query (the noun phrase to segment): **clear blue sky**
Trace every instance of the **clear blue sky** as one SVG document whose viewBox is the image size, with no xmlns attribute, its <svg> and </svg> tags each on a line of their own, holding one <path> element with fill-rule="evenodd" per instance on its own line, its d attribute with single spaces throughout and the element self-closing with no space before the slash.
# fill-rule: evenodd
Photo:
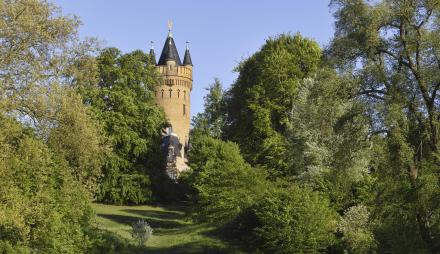
<svg viewBox="0 0 440 254">
<path fill-rule="evenodd" d="M 181 59 L 183 59 L 185 41 L 189 41 L 191 54 L 194 67 L 194 80 L 192 96 L 192 116 L 203 109 L 203 97 L 206 93 L 205 88 L 212 82 L 214 77 L 218 77 L 226 88 L 236 79 L 237 75 L 233 70 L 241 60 L 246 58 L 258 50 L 268 37 L 287 32 L 294 33 L 298 32 L 307 37 L 315 39 L 321 46 L 327 45 L 334 32 L 334 22 L 328 6 L 329 0 L 219 0 L 215 1 L 203 0 L 167 0 L 163 1 L 131 0 L 53 0 L 57 5 L 61 6 L 65 14 L 74 14 L 80 17 L 83 23 L 79 33 L 83 37 L 96 37 L 105 42 L 104 46 L 116 47 L 126 52 L 138 49 L 149 51 L 150 40 L 155 42 L 156 55 L 159 55 L 167 35 L 167 20 L 173 20 L 173 35 L 178 48 Z"/>
</svg>

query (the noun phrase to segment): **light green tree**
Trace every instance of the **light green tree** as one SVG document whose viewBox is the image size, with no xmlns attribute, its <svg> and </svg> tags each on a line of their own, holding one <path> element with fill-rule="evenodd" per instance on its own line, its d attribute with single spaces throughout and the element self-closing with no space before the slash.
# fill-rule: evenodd
<svg viewBox="0 0 440 254">
<path fill-rule="evenodd" d="M 434 200 L 440 190 L 432 182 L 438 182 L 438 134 L 439 122 L 438 91 L 440 87 L 439 64 L 439 22 L 440 6 L 438 1 L 404 0 L 363 1 L 359 0 L 333 0 L 332 5 L 336 21 L 336 31 L 329 53 L 340 72 L 347 72 L 359 79 L 360 85 L 357 92 L 358 98 L 368 103 L 369 107 L 371 127 L 374 142 L 375 160 L 372 168 L 380 180 L 375 187 L 378 193 L 374 212 L 378 221 L 376 230 L 379 242 L 379 249 L 383 252 L 438 253 L 440 249 L 439 240 L 439 222 L 440 204 Z"/>
</svg>

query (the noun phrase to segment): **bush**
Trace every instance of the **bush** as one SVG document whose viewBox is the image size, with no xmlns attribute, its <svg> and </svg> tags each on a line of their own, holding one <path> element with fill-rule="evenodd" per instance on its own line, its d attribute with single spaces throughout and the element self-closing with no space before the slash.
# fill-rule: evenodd
<svg viewBox="0 0 440 254">
<path fill-rule="evenodd" d="M 144 220 L 139 220 L 138 222 L 132 225 L 132 236 L 138 243 L 138 245 L 141 245 L 147 242 L 151 237 L 153 233 L 153 230 L 149 224 Z"/>
<path fill-rule="evenodd" d="M 196 205 L 196 210 L 197 218 L 206 221 L 214 222 L 220 224 L 225 224 L 233 220 L 239 214 L 254 203 L 261 195 L 265 188 L 266 181 L 265 180 L 266 176 L 263 172 L 253 169 L 244 161 L 236 144 L 231 142 L 226 142 L 205 136 L 198 136 L 193 139 L 192 146 L 189 155 L 189 162 L 192 172 L 183 177 L 184 181 L 193 188 L 192 198 Z"/>
<path fill-rule="evenodd" d="M 329 206 L 329 201 L 318 193 L 314 192 L 309 189 L 296 186 L 291 186 L 286 188 L 276 188 L 270 191 L 251 208 L 251 213 L 254 217 L 255 221 L 255 226 L 253 230 L 253 234 L 256 246 L 266 253 L 317 253 L 322 251 L 334 243 L 335 238 L 336 214 Z"/>
</svg>

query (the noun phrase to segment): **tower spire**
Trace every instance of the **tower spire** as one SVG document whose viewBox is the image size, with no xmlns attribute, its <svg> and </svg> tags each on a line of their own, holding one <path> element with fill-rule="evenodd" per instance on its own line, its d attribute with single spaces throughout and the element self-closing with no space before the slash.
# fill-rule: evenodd
<svg viewBox="0 0 440 254">
<path fill-rule="evenodd" d="M 182 65 L 176 46 L 174 40 L 172 36 L 172 21 L 168 21 L 168 35 L 166 40 L 161 54 L 158 63 L 158 65 L 166 65 L 166 62 L 170 60 L 175 61 L 176 65 L 178 66 Z"/>
</svg>

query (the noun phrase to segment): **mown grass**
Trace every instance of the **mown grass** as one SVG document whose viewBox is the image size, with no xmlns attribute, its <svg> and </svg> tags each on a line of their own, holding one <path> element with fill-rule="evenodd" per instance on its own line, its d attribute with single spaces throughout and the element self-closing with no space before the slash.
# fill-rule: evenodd
<svg viewBox="0 0 440 254">
<path fill-rule="evenodd" d="M 187 207 L 183 205 L 149 206 L 118 206 L 99 204 L 94 204 L 93 206 L 97 214 L 96 225 L 107 237 L 107 241 L 119 246 L 107 249 L 106 252 L 123 253 L 209 253 L 243 253 L 236 248 L 231 246 L 220 238 L 215 227 L 206 224 L 196 223 L 189 219 L 187 215 Z M 144 246 L 137 246 L 130 235 L 131 225 L 143 217 L 153 228 L 153 236 Z M 117 245 L 113 241 L 121 241 Z M 108 245 L 109 243 L 102 243 Z"/>
</svg>

